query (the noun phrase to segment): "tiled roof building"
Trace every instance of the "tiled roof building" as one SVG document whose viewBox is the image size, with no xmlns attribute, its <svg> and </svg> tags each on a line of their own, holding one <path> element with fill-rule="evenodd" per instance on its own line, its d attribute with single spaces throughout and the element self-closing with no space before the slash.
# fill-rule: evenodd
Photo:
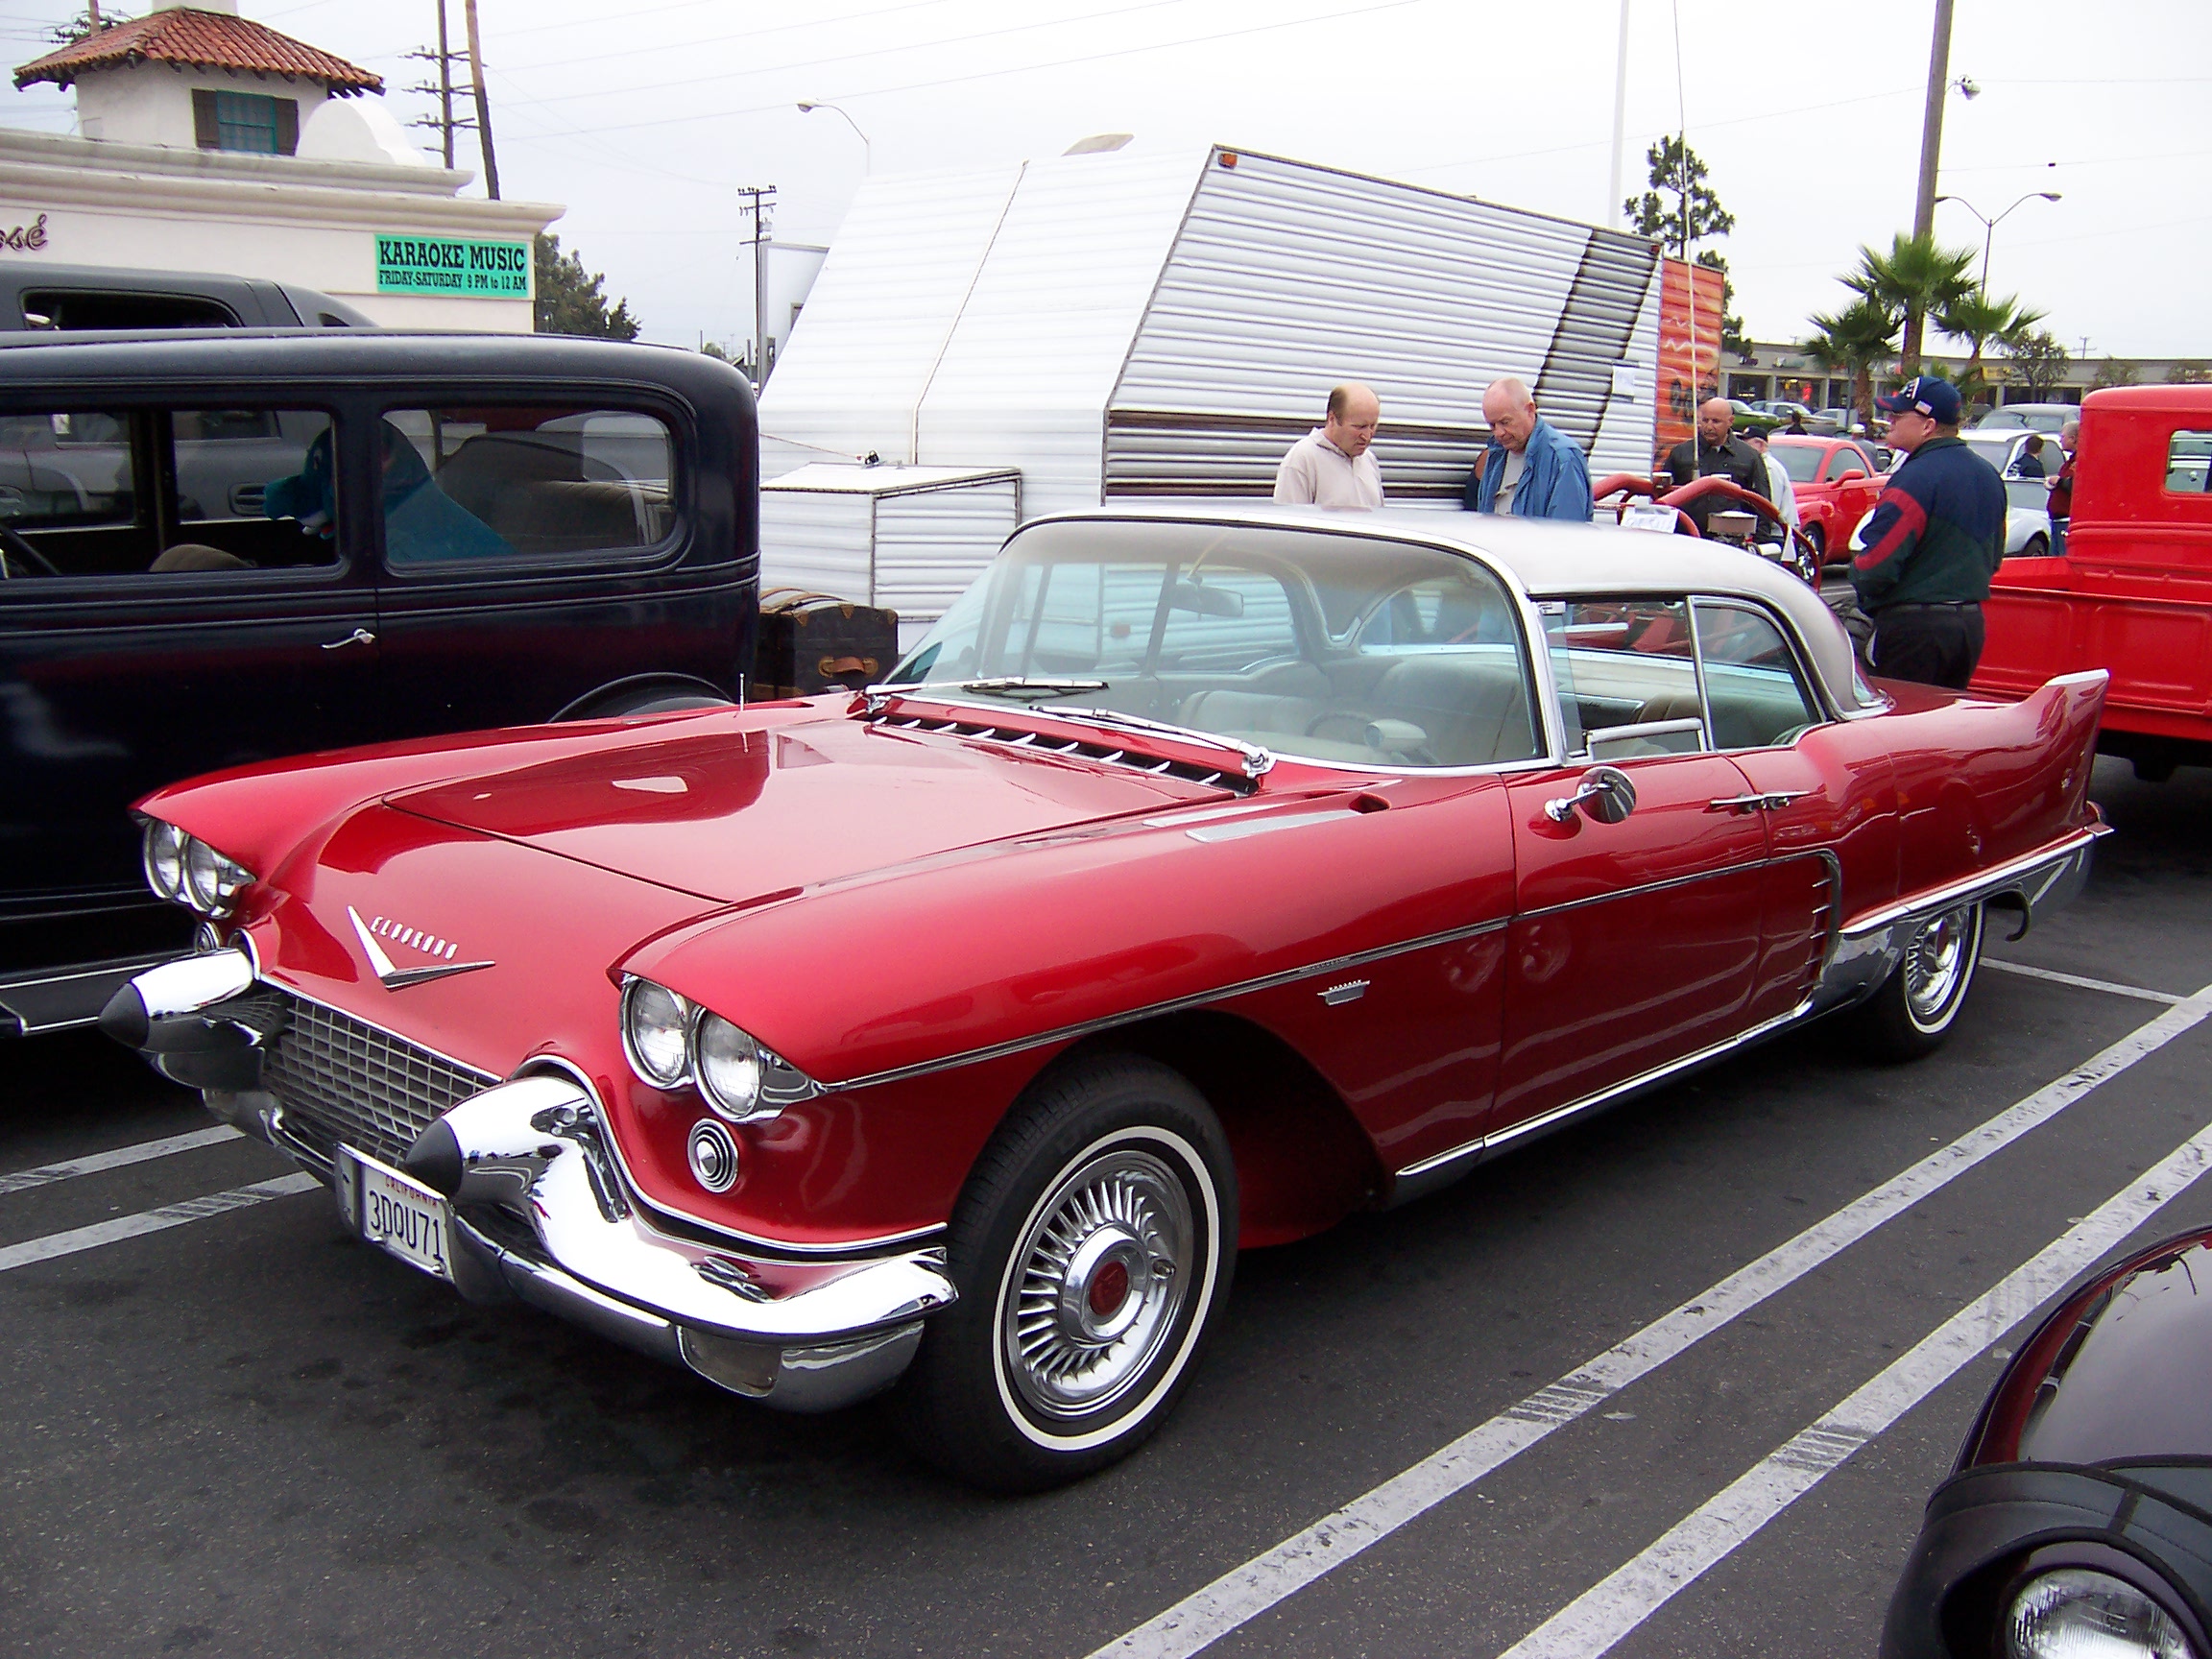
<svg viewBox="0 0 2212 1659">
<path fill-rule="evenodd" d="M 65 88 L 84 71 L 142 63 L 319 81 L 333 97 L 383 91 L 382 78 L 350 62 L 236 14 L 179 7 L 109 27 L 16 69 L 13 82 L 18 88 L 47 80 Z"/>
</svg>

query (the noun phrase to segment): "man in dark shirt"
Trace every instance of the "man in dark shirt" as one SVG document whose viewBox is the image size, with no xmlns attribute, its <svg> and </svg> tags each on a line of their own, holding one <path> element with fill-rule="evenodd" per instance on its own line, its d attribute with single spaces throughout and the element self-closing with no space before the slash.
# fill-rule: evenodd
<svg viewBox="0 0 2212 1659">
<path fill-rule="evenodd" d="M 1853 562 L 1852 578 L 1860 607 L 1874 620 L 1870 664 L 1879 676 L 1961 689 L 1967 686 L 1984 640 L 1982 606 L 2004 550 L 2008 497 L 1996 469 L 1958 438 L 1961 402 L 1957 388 L 1935 376 L 1921 374 L 1888 397 L 1876 399 L 1876 407 L 1893 416 L 1887 442 L 1909 453 L 1877 501 Z"/>
<path fill-rule="evenodd" d="M 2047 477 L 2046 467 L 2041 456 L 2046 444 L 2040 435 L 2032 435 L 2023 445 L 2021 453 L 2013 463 L 2012 470 L 2018 477 L 2041 479 Z"/>
<path fill-rule="evenodd" d="M 1677 445 L 1669 455 L 1667 468 L 1677 489 L 1700 477 L 1718 475 L 1770 500 L 1764 458 L 1743 440 L 1731 436 L 1735 413 L 1731 401 L 1717 397 L 1700 405 L 1695 438 Z M 1733 504 L 1707 496 L 1691 503 L 1683 509 L 1704 535 L 1709 515 L 1716 510 L 1736 510 Z"/>
</svg>

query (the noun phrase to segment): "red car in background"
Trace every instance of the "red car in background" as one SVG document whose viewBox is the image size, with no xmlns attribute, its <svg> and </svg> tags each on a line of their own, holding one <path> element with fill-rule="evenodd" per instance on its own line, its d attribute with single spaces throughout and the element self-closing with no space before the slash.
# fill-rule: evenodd
<svg viewBox="0 0 2212 1659">
<path fill-rule="evenodd" d="M 1791 480 L 1803 533 L 1812 541 L 1823 564 L 1845 562 L 1851 530 L 1873 506 L 1882 489 L 1882 475 L 1870 448 L 1845 437 L 1777 435 L 1769 439 L 1769 452 L 1780 462 Z"/>
</svg>

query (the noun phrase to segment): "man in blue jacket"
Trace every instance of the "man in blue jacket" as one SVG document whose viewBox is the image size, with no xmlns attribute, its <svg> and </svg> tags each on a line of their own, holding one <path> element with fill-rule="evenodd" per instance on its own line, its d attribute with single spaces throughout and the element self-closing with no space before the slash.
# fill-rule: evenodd
<svg viewBox="0 0 2212 1659">
<path fill-rule="evenodd" d="M 1564 519 L 1586 524 L 1592 520 L 1592 497 L 1585 458 L 1574 442 L 1539 416 L 1526 383 L 1507 376 L 1490 384 L 1482 398 L 1482 413 L 1492 438 L 1465 486 L 1464 500 L 1468 511 Z"/>
<path fill-rule="evenodd" d="M 1869 661 L 1877 675 L 1960 689 L 1967 686 L 1985 638 L 1981 606 L 2005 549 L 2007 493 L 1995 469 L 1958 437 L 1962 401 L 1956 388 L 1939 378 L 1922 374 L 1875 405 L 1894 417 L 1886 442 L 1910 453 L 1879 498 L 1853 562 L 1852 577 L 1860 606 L 1875 623 Z"/>
</svg>

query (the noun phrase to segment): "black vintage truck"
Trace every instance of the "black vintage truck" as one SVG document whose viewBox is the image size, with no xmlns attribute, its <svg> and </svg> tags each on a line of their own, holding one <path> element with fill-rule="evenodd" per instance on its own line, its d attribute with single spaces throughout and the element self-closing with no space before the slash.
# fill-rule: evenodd
<svg viewBox="0 0 2212 1659">
<path fill-rule="evenodd" d="M 295 753 L 469 729 L 636 712 L 743 697 L 758 624 L 757 450 L 752 389 L 726 364 L 678 350 L 545 336 L 445 335 L 300 326 L 84 335 L 0 334 L 0 1031 L 24 1035 L 87 1022 L 135 968 L 191 946 L 188 917 L 149 901 L 129 803 L 157 785 L 206 770 Z"/>
</svg>

